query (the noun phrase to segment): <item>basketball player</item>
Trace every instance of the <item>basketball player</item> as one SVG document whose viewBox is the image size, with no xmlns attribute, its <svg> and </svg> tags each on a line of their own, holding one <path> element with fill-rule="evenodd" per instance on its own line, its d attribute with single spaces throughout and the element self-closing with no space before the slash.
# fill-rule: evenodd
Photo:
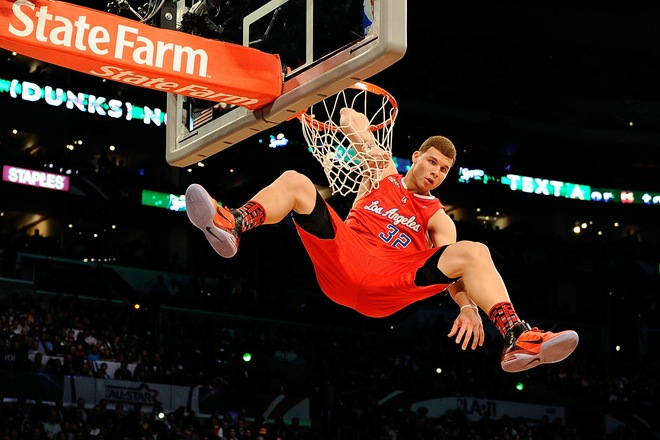
<svg viewBox="0 0 660 440">
<path fill-rule="evenodd" d="M 223 208 L 198 184 L 191 185 L 186 192 L 187 213 L 192 223 L 200 229 L 218 254 L 229 259 L 236 254 L 241 234 L 259 225 L 277 223 L 291 213 L 299 235 L 312 261 L 320 287 L 331 300 L 371 317 L 388 316 L 415 302 L 447 290 L 461 310 L 447 337 L 456 336 L 456 343 L 474 350 L 485 341 L 479 309 L 484 311 L 505 339 L 501 365 L 506 372 L 519 372 L 547 363 L 559 362 L 571 354 L 578 344 L 578 334 L 571 330 L 555 333 L 532 328 L 516 314 L 504 283 L 493 262 L 487 246 L 478 242 L 456 241 L 456 227 L 438 199 L 431 194 L 444 180 L 456 159 L 456 148 L 446 137 L 436 136 L 428 138 L 412 156 L 412 164 L 405 176 L 399 174 L 390 156 L 379 147 L 370 131 L 367 116 L 345 107 L 341 112 L 341 126 L 359 154 L 369 154 L 370 164 L 383 169 L 382 178 L 373 188 L 365 178 L 345 222 L 322 198 L 309 178 L 295 171 L 287 171 L 238 209 Z"/>
</svg>

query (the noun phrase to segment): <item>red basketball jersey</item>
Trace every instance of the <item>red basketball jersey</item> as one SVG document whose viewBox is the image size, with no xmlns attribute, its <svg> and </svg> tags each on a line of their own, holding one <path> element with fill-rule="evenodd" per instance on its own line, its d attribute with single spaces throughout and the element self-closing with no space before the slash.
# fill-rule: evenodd
<svg viewBox="0 0 660 440">
<path fill-rule="evenodd" d="M 430 218 L 440 209 L 445 208 L 436 197 L 430 195 L 426 196 L 413 193 L 406 189 L 402 175 L 391 175 L 381 180 L 378 188 L 364 195 L 356 201 L 345 222 L 348 227 L 362 236 L 374 246 L 400 249 L 404 251 L 418 251 L 428 249 L 428 242 L 427 225 Z"/>
<path fill-rule="evenodd" d="M 335 302 L 351 308 L 367 316 L 378 317 L 388 316 L 415 302 L 442 292 L 448 284 L 429 285 L 420 287 L 415 284 L 416 271 L 439 249 L 429 249 L 427 242 L 427 222 L 434 213 L 444 208 L 436 197 L 415 195 L 406 189 L 401 176 L 393 175 L 382 180 L 379 187 L 357 200 L 346 221 L 342 221 L 332 208 L 327 206 L 336 236 L 331 239 L 319 239 L 296 225 L 302 241 L 313 263 L 319 285 L 325 294 Z"/>
</svg>

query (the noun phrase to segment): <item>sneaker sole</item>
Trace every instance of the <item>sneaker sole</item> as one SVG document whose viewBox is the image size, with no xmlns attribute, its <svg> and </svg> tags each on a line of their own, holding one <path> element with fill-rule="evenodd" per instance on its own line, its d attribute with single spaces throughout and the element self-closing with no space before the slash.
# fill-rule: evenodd
<svg viewBox="0 0 660 440">
<path fill-rule="evenodd" d="M 515 358 L 502 364 L 503 370 L 512 373 L 524 371 L 535 367 L 539 365 L 559 362 L 564 360 L 574 351 L 577 346 L 579 341 L 579 337 L 577 333 L 571 330 L 567 330 L 558 334 L 552 339 L 542 344 L 540 353 L 536 355 L 526 354 L 517 354 Z"/>
<path fill-rule="evenodd" d="M 187 188 L 185 196 L 186 210 L 189 220 L 204 233 L 207 239 L 217 253 L 223 257 L 228 258 L 233 257 L 237 252 L 237 245 L 235 237 L 230 233 L 217 227 L 213 222 L 216 212 L 216 206 L 207 191 L 200 185 L 196 184 L 192 184 Z"/>
</svg>

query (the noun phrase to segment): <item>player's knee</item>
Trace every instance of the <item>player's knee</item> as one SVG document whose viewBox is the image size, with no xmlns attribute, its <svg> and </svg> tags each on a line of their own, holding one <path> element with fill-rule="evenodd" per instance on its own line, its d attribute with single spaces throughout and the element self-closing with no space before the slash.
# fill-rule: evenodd
<svg viewBox="0 0 660 440">
<path fill-rule="evenodd" d="M 463 256 L 467 261 L 476 261 L 491 260 L 491 255 L 489 249 L 485 244 L 479 242 L 469 241 L 463 241 L 456 243 L 460 245 Z"/>
<path fill-rule="evenodd" d="M 288 170 L 281 175 L 279 179 L 284 182 L 290 189 L 298 191 L 307 189 L 311 188 L 315 188 L 312 181 L 305 175 L 293 170 Z"/>
<path fill-rule="evenodd" d="M 293 203 L 294 211 L 305 214 L 308 214 L 314 207 L 316 200 L 317 189 L 311 180 L 305 175 L 293 170 L 289 170 L 284 172 L 278 179 L 278 187 L 293 197 L 294 201 Z"/>
<path fill-rule="evenodd" d="M 281 176 L 280 177 L 281 180 L 284 180 L 290 182 L 294 182 L 298 180 L 299 180 L 302 175 L 302 174 L 294 170 L 288 170 L 284 172 L 283 172 Z"/>
</svg>

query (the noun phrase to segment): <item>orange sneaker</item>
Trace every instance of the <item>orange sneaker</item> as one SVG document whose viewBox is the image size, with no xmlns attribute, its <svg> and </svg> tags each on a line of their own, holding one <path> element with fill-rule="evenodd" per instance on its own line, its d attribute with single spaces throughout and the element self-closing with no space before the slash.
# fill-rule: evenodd
<svg viewBox="0 0 660 440">
<path fill-rule="evenodd" d="M 508 372 L 521 372 L 535 367 L 539 365 L 558 362 L 567 358 L 577 347 L 579 339 L 578 334 L 574 331 L 568 330 L 557 333 L 545 331 L 530 327 L 528 323 L 522 322 L 508 330 L 505 336 L 505 344 L 502 354 L 501 367 Z"/>
<path fill-rule="evenodd" d="M 207 239 L 217 253 L 223 257 L 228 258 L 232 257 L 237 253 L 240 236 L 240 225 L 241 219 L 239 214 L 225 207 L 220 206 L 207 192 L 201 185 L 193 184 L 186 189 L 185 199 L 187 215 L 192 223 L 198 228 L 203 231 Z"/>
</svg>

